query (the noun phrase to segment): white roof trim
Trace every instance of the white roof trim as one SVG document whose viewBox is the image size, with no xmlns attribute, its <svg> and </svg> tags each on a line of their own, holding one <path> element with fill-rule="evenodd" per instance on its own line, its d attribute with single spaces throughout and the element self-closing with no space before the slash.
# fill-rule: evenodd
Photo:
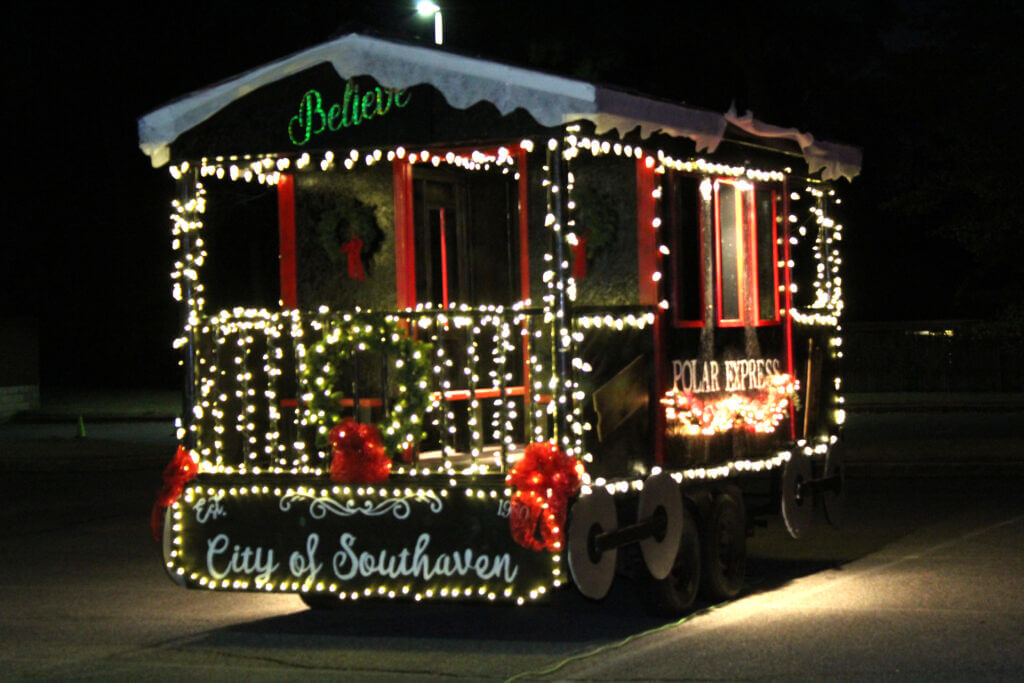
<svg viewBox="0 0 1024 683">
<path fill-rule="evenodd" d="M 726 128 L 726 121 L 720 114 L 604 88 L 599 88 L 597 92 L 597 110 L 595 114 L 586 117 L 595 122 L 599 134 L 616 127 L 623 134 L 639 126 L 641 137 L 646 138 L 657 132 L 680 137 L 687 137 L 695 141 L 697 151 L 715 151 L 723 136 Z"/>
<path fill-rule="evenodd" d="M 481 101 L 491 102 L 503 116 L 518 108 L 524 109 L 543 126 L 555 126 L 582 119 L 593 121 L 600 134 L 614 128 L 623 134 L 639 127 L 642 138 L 657 132 L 694 139 L 698 151 L 713 152 L 721 141 L 728 121 L 762 137 L 762 129 L 782 130 L 752 120 L 703 110 L 634 95 L 567 78 L 423 47 L 355 34 L 350 34 L 266 65 L 184 97 L 138 119 L 139 146 L 156 168 L 170 161 L 170 145 L 183 133 L 198 125 L 248 93 L 322 63 L 330 63 L 342 79 L 366 74 L 387 87 L 404 88 L 426 83 L 435 87 L 453 108 L 465 109 Z M 809 164 L 824 169 L 827 177 L 852 177 L 859 172 L 859 150 L 816 142 L 808 135 L 788 130 L 784 135 L 766 134 L 770 137 L 789 137 L 799 143 Z M 856 164 L 849 154 L 841 154 L 846 150 L 857 152 Z M 812 144 L 801 144 L 805 136 Z M 843 159 L 832 159 L 838 153 Z"/>
<path fill-rule="evenodd" d="M 747 132 L 763 138 L 780 138 L 792 140 L 799 146 L 808 166 L 809 174 L 821 171 L 823 179 L 828 180 L 843 177 L 850 179 L 859 174 L 862 162 L 862 155 L 860 150 L 854 147 L 822 141 L 816 141 L 813 135 L 799 131 L 794 128 L 784 128 L 758 121 L 749 110 L 743 117 L 736 114 L 734 107 L 730 107 L 724 118 L 729 123 Z"/>
</svg>

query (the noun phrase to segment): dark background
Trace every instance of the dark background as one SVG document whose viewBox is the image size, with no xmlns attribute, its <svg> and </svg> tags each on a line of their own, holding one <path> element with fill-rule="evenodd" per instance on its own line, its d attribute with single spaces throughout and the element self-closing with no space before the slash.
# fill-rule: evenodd
<svg viewBox="0 0 1024 683">
<path fill-rule="evenodd" d="M 863 174 L 843 191 L 847 206 L 844 285 L 849 321 L 980 319 L 1012 344 L 1021 341 L 1024 204 L 1021 179 L 1021 41 L 1024 13 L 1018 3 L 899 0 L 761 3 L 486 2 L 443 0 L 446 45 L 459 51 L 612 84 L 721 111 L 733 104 L 765 121 L 812 132 L 820 138 L 857 145 L 864 150 Z M 431 43 L 433 21 L 414 16 L 411 0 L 355 2 L 185 2 L 122 4 L 21 2 L 4 19 L 5 194 L 0 261 L 1 319 L 20 318 L 38 322 L 42 387 L 86 385 L 172 388 L 179 382 L 170 342 L 178 328 L 178 310 L 170 297 L 169 201 L 174 187 L 164 168 L 155 171 L 137 147 L 136 119 L 172 99 L 360 26 L 385 34 Z"/>
</svg>

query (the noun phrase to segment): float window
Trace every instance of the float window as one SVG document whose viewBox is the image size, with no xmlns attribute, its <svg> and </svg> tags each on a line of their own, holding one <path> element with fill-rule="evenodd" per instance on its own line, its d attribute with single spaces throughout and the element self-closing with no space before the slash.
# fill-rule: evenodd
<svg viewBox="0 0 1024 683">
<path fill-rule="evenodd" d="M 745 181 L 732 179 L 717 179 L 714 184 L 715 245 L 717 322 L 722 327 L 775 324 L 779 323 L 777 247 L 777 194 L 771 187 L 757 187 Z"/>
<path fill-rule="evenodd" d="M 756 209 L 755 218 L 754 238 L 757 285 L 758 321 L 762 323 L 773 323 L 779 321 L 778 296 L 778 267 L 777 232 L 778 216 L 776 191 L 756 187 L 753 191 Z"/>
<path fill-rule="evenodd" d="M 519 299 L 517 208 L 514 182 L 509 176 L 493 173 L 416 168 L 413 178 L 413 205 L 415 245 L 416 301 L 446 306 L 457 302 L 472 305 L 509 305 Z"/>
<path fill-rule="evenodd" d="M 744 262 L 743 215 L 743 205 L 744 193 L 731 182 L 719 181 L 715 183 L 717 268 L 717 298 L 719 323 L 723 325 L 742 325 L 744 321 L 744 280 L 741 276 Z"/>
<path fill-rule="evenodd" d="M 704 321 L 704 234 L 702 222 L 698 179 L 674 173 L 669 183 L 670 213 L 673 228 L 672 255 L 673 261 L 671 287 L 676 324 L 680 326 L 701 326 Z"/>
</svg>

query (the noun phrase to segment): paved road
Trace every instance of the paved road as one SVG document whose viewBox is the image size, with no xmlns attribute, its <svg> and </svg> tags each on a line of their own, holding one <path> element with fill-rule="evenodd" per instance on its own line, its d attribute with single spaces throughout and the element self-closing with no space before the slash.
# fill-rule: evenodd
<svg viewBox="0 0 1024 683">
<path fill-rule="evenodd" d="M 806 543 L 787 542 L 776 524 L 754 541 L 747 594 L 730 604 L 698 612 L 678 624 L 648 617 L 639 608 L 630 586 L 622 581 L 605 603 L 593 604 L 566 590 L 546 605 L 519 609 L 478 605 L 351 604 L 335 613 L 308 612 L 294 597 L 210 593 L 180 590 L 163 576 L 157 549 L 148 536 L 143 512 L 24 532 L 8 528 L 0 538 L 0 665 L 4 677 L 107 679 L 151 678 L 417 680 L 427 677 L 502 680 L 522 674 L 591 680 L 784 678 L 905 678 L 1013 679 L 1024 675 L 1024 508 L 1015 489 L 978 481 L 968 486 L 933 485 L 910 494 L 888 483 L 854 482 L 851 526 L 843 534 L 820 528 Z"/>
<path fill-rule="evenodd" d="M 590 603 L 567 589 L 543 605 L 519 608 L 472 605 L 350 604 L 335 613 L 310 612 L 294 597 L 212 593 L 179 589 L 163 576 L 158 549 L 147 533 L 148 506 L 159 483 L 159 465 L 139 468 L 32 473 L 6 472 L 0 550 L 0 677 L 64 679 L 271 679 L 420 680 L 425 678 L 499 680 L 515 677 L 598 680 L 783 678 L 1014 679 L 1024 678 L 1024 503 L 1018 478 L 874 477 L 851 480 L 848 525 L 840 532 L 821 525 L 803 542 L 788 541 L 776 520 L 752 540 L 749 582 L 743 597 L 729 604 L 699 611 L 677 623 L 644 615 L 628 582 L 619 582 L 604 603 Z M 867 452 L 888 448 L 921 428 L 896 420 L 855 440 Z M 958 453 L 986 435 L 960 430 L 945 436 L 947 447 Z M 1011 430 L 999 447 L 1020 447 L 1022 439 Z"/>
</svg>

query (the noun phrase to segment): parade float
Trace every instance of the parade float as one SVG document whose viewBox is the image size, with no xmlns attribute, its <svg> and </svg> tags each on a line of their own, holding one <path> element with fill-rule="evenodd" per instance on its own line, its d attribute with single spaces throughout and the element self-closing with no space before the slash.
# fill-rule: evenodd
<svg viewBox="0 0 1024 683">
<path fill-rule="evenodd" d="M 170 578 L 189 588 L 299 594 L 311 607 L 337 606 L 356 599 L 534 601 L 568 584 L 593 600 L 604 597 L 618 576 L 641 582 L 654 610 L 679 614 L 702 592 L 710 599 L 731 598 L 743 589 L 747 537 L 765 515 L 780 514 L 794 538 L 804 534 L 820 506 L 834 522 L 843 502 L 840 427 L 843 423 L 839 187 L 859 173 L 860 151 L 730 112 L 723 114 L 594 84 L 390 39 L 351 33 L 183 97 L 139 119 L 140 147 L 177 185 L 171 207 L 172 293 L 181 306 L 183 327 L 174 344 L 183 355 L 186 409 L 178 426 L 179 445 L 152 515 Z"/>
</svg>

